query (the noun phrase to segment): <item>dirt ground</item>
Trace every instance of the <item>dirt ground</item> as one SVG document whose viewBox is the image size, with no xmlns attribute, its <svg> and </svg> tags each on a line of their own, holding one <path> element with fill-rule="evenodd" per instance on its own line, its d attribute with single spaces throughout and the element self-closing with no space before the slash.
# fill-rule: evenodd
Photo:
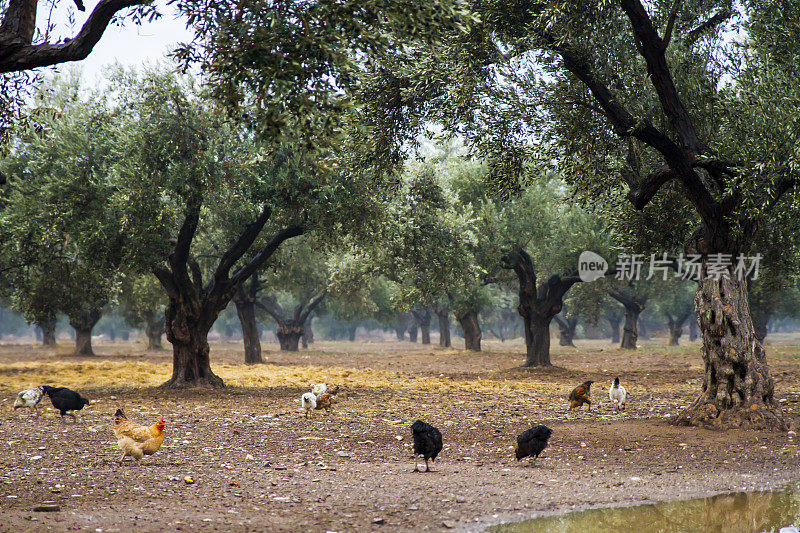
<svg viewBox="0 0 800 533">
<path fill-rule="evenodd" d="M 479 530 L 492 523 L 581 508 L 687 498 L 729 491 L 775 488 L 800 478 L 800 447 L 792 434 L 740 431 L 717 432 L 671 426 L 667 420 L 698 393 L 702 367 L 697 344 L 669 348 L 657 337 L 635 352 L 622 352 L 605 341 L 576 341 L 578 348 L 553 347 L 553 369 L 520 370 L 522 343 L 487 341 L 479 354 L 395 341 L 318 342 L 298 353 L 279 353 L 276 345 L 265 344 L 266 365 L 245 366 L 239 343 L 213 343 L 212 366 L 229 384 L 227 390 L 166 392 L 155 387 L 169 376 L 171 352 L 145 352 L 141 342 L 95 344 L 96 358 L 69 357 L 66 338 L 55 352 L 30 344 L 0 345 L 0 531 L 76 530 L 105 531 L 366 531 Z M 50 407 L 38 419 L 10 410 L 15 395 L 20 389 L 44 383 L 74 387 L 94 402 L 84 411 L 84 423 L 63 423 Z M 167 423 L 165 445 L 140 468 L 128 459 L 121 467 L 111 427 L 111 414 L 121 405 L 133 421 L 149 424 L 163 416 Z M 794 418 L 800 416 L 800 398 L 796 386 L 800 365 L 800 337 L 771 337 L 767 350 L 782 407 Z M 410 425 L 418 417 L 440 427 L 445 447 L 431 473 L 412 473 Z M 316 412 L 308 421 L 300 412 L 299 398 L 311 381 L 342 385 L 344 391 L 333 413 Z M 513 460 L 515 436 L 537 422 L 553 428 L 549 447 L 534 465 Z M 585 379 L 595 379 L 593 410 L 567 413 L 566 394 Z M 617 375 L 630 392 L 627 411 L 616 414 L 608 403 L 607 387 Z M 35 505 L 55 501 L 59 512 L 33 512 Z"/>
</svg>

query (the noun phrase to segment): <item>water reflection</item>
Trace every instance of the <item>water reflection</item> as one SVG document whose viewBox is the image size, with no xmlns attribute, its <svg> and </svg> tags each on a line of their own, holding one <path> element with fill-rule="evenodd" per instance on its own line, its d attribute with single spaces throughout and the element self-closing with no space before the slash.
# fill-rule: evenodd
<svg viewBox="0 0 800 533">
<path fill-rule="evenodd" d="M 754 532 L 797 533 L 800 522 L 800 486 L 794 485 L 780 492 L 764 492 L 736 493 L 705 498 L 613 509 L 602 509 L 578 512 L 517 523 L 499 525 L 488 529 L 494 533 L 557 533 L 621 532 L 634 531 L 644 533 L 706 532 L 735 533 Z"/>
</svg>

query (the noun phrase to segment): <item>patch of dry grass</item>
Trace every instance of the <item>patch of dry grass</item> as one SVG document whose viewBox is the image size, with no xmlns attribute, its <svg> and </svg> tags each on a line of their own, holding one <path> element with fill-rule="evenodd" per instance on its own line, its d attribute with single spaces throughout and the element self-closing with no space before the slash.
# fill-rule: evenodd
<svg viewBox="0 0 800 533">
<path fill-rule="evenodd" d="M 479 393 L 510 394 L 553 392 L 554 383 L 537 380 L 503 380 L 481 379 L 460 380 L 442 376 L 438 377 L 422 376 L 367 368 L 357 369 L 337 367 L 259 365 L 255 366 L 220 364 L 213 366 L 213 370 L 230 386 L 247 387 L 276 387 L 307 388 L 311 382 L 323 382 L 342 385 L 351 388 L 379 388 L 386 387 L 430 391 L 469 390 Z M 51 383 L 74 388 L 157 387 L 171 376 L 171 363 L 163 363 L 100 361 L 96 362 L 31 362 L 4 364 L 0 365 L 0 389 L 12 391 L 20 390 L 41 384 Z"/>
</svg>

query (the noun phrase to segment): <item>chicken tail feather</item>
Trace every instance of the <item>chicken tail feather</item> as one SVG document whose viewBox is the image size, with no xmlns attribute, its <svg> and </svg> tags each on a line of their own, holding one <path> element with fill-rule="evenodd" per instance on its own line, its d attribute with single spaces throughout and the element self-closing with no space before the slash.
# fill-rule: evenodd
<svg viewBox="0 0 800 533">
<path fill-rule="evenodd" d="M 118 408 L 114 416 L 115 420 L 115 424 L 119 424 L 121 420 L 127 420 L 127 418 L 122 409 Z"/>
</svg>

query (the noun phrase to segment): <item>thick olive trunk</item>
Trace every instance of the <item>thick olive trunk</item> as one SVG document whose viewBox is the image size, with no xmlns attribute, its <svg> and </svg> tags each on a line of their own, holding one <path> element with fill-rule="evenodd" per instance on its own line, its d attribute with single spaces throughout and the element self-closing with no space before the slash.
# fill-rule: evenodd
<svg viewBox="0 0 800 533">
<path fill-rule="evenodd" d="M 525 367 L 544 366 L 550 366 L 550 332 L 549 328 L 551 319 L 536 319 L 532 320 L 524 316 L 526 343 L 527 350 Z"/>
<path fill-rule="evenodd" d="M 421 338 L 421 343 L 424 345 L 430 344 L 430 332 L 431 314 L 430 309 L 426 308 L 416 311 L 411 311 L 415 322 L 419 327 Z"/>
<path fill-rule="evenodd" d="M 224 381 L 214 374 L 210 366 L 210 350 L 207 337 L 217 315 L 211 316 L 194 313 L 191 307 L 180 302 L 171 300 L 165 312 L 165 330 L 167 338 L 173 347 L 173 373 L 171 378 L 161 386 L 165 388 L 179 388 L 202 387 L 224 388 Z"/>
<path fill-rule="evenodd" d="M 145 333 L 148 339 L 148 350 L 163 350 L 162 337 L 164 330 L 165 319 L 163 315 L 156 319 L 154 318 L 147 322 L 145 329 Z"/>
<path fill-rule="evenodd" d="M 574 342 L 573 342 L 577 324 L 577 319 L 572 318 L 563 320 L 556 316 L 555 319 L 559 327 L 559 346 L 568 346 L 575 347 Z"/>
<path fill-rule="evenodd" d="M 280 324 L 276 331 L 276 335 L 279 341 L 281 351 L 299 351 L 299 342 L 303 332 L 302 326 L 290 322 L 282 326 Z"/>
<path fill-rule="evenodd" d="M 638 322 L 638 338 L 640 338 L 644 340 L 648 340 L 650 338 L 649 335 L 645 322 L 643 320 Z"/>
<path fill-rule="evenodd" d="M 308 348 L 308 345 L 314 343 L 314 336 L 312 327 L 312 323 L 313 317 L 309 317 L 306 322 L 303 329 L 303 333 L 301 336 L 301 342 L 303 349 Z"/>
<path fill-rule="evenodd" d="M 673 322 L 668 323 L 669 331 L 669 346 L 675 346 L 679 345 L 679 338 L 681 337 L 683 330 L 682 324 L 677 324 Z"/>
<path fill-rule="evenodd" d="M 93 351 L 91 339 L 93 329 L 101 317 L 101 312 L 97 310 L 93 310 L 84 313 L 79 316 L 70 318 L 70 324 L 73 328 L 75 332 L 75 355 L 80 355 L 91 356 L 95 355 Z"/>
<path fill-rule="evenodd" d="M 255 312 L 255 304 L 253 300 L 245 298 L 234 298 L 237 314 L 241 325 L 244 349 L 244 358 L 246 364 L 259 364 L 264 362 L 261 353 L 261 346 Z"/>
<path fill-rule="evenodd" d="M 633 350 L 637 349 L 638 331 L 637 327 L 639 314 L 641 313 L 641 308 L 636 305 L 625 306 L 625 322 L 623 328 L 623 332 L 621 344 L 621 348 Z"/>
<path fill-rule="evenodd" d="M 92 328 L 83 328 L 75 327 L 75 349 L 74 354 L 79 355 L 94 356 L 91 337 L 92 337 Z"/>
<path fill-rule="evenodd" d="M 611 329 L 612 338 L 611 342 L 614 344 L 620 343 L 620 328 L 621 318 L 616 316 L 609 316 L 607 318 L 609 322 Z"/>
<path fill-rule="evenodd" d="M 43 346 L 52 347 L 56 346 L 56 331 L 55 322 L 48 322 L 40 325 Z"/>
<path fill-rule="evenodd" d="M 477 351 L 481 351 L 481 341 L 482 335 L 477 312 L 471 310 L 462 315 L 457 315 L 456 317 L 464 333 L 465 347 L 466 350 Z"/>
<path fill-rule="evenodd" d="M 405 339 L 406 326 L 402 325 L 404 326 L 395 326 L 394 329 L 397 339 L 401 341 Z"/>
<path fill-rule="evenodd" d="M 163 333 L 163 326 L 154 328 L 150 325 L 147 325 L 146 330 L 146 335 L 148 339 L 147 351 L 157 351 L 163 349 L 162 337 Z"/>
<path fill-rule="evenodd" d="M 451 345 L 450 325 L 449 316 L 449 310 L 445 310 L 447 311 L 437 312 L 438 321 L 440 337 L 439 335 L 439 342 L 440 346 L 445 347 L 450 347 Z"/>
<path fill-rule="evenodd" d="M 353 325 L 349 326 L 348 327 L 348 338 L 351 342 L 356 340 L 356 336 L 357 326 Z"/>
<path fill-rule="evenodd" d="M 150 333 L 147 334 L 148 342 L 147 351 L 158 351 L 163 350 L 162 333 L 159 329 L 159 331 Z"/>
<path fill-rule="evenodd" d="M 690 317 L 689 326 L 689 341 L 695 341 L 698 336 L 698 324 L 697 317 Z"/>
<path fill-rule="evenodd" d="M 418 332 L 418 328 L 416 324 L 412 324 L 409 328 L 408 330 L 409 336 L 409 341 L 415 343 L 417 342 Z"/>
<path fill-rule="evenodd" d="M 424 325 L 426 324 L 421 324 L 420 326 L 421 340 L 421 344 L 425 345 L 429 345 L 431 343 L 430 332 L 430 324 Z"/>
<path fill-rule="evenodd" d="M 703 342 L 701 350 L 705 367 L 702 394 L 677 417 L 678 424 L 716 427 L 733 427 L 786 430 L 789 426 L 773 397 L 774 385 L 766 360 L 766 352 L 756 336 L 749 310 L 746 282 L 723 275 L 720 279 L 706 278 L 701 280 L 695 299 L 695 308 L 699 321 Z"/>
</svg>

